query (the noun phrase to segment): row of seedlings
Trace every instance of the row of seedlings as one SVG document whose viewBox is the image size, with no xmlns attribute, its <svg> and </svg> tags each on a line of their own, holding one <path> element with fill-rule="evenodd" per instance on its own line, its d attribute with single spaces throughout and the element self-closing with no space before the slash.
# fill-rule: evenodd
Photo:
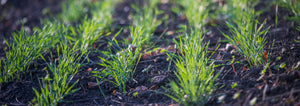
<svg viewBox="0 0 300 106">
<path fill-rule="evenodd" d="M 57 105 L 58 103 L 63 101 L 64 97 L 79 90 L 78 88 L 74 89 L 73 87 L 77 84 L 78 80 L 76 81 L 72 81 L 73 78 L 79 70 L 83 63 L 82 59 L 86 60 L 92 44 L 101 37 L 108 27 L 107 26 L 111 24 L 112 20 L 112 13 L 116 0 L 107 0 L 99 2 L 97 1 L 80 1 L 68 0 L 63 6 L 63 10 L 61 14 L 62 15 L 58 15 L 58 20 L 54 22 L 48 20 L 44 26 L 45 29 L 49 29 L 49 33 L 44 31 L 48 31 L 43 29 L 39 31 L 41 35 L 44 34 L 44 38 L 49 38 L 51 42 L 51 49 L 54 49 L 58 55 L 58 60 L 53 61 L 46 63 L 51 73 L 44 78 L 43 77 L 40 86 L 41 86 L 40 90 L 33 88 L 35 92 L 37 97 L 33 99 L 32 104 L 39 105 Z M 94 8 L 91 12 L 91 19 L 88 19 L 87 10 L 87 6 Z M 74 27 L 72 24 L 77 22 L 82 21 L 79 25 Z M 61 30 L 61 33 L 56 33 L 57 30 Z M 48 60 L 42 56 L 44 61 Z M 51 54 L 52 59 L 52 51 Z"/>
<path fill-rule="evenodd" d="M 188 0 L 182 1 L 183 0 L 178 0 L 174 2 L 180 4 L 185 8 L 184 13 L 189 23 L 189 28 L 183 27 L 186 32 L 179 38 L 179 42 L 175 42 L 179 51 L 177 54 L 173 54 L 173 59 L 177 68 L 175 74 L 179 81 L 172 81 L 170 84 L 171 88 L 168 90 L 169 94 L 165 94 L 177 102 L 183 105 L 204 105 L 208 101 L 212 94 L 215 89 L 215 84 L 214 82 L 218 75 L 214 75 L 214 65 L 212 61 L 210 61 L 206 54 L 207 52 L 208 45 L 203 42 L 204 25 L 206 24 L 206 19 L 208 18 L 209 12 L 208 6 L 213 2 L 209 0 L 203 0 L 199 1 L 195 0 Z"/>
<path fill-rule="evenodd" d="M 100 57 L 103 61 L 100 65 L 105 67 L 105 69 L 101 71 L 96 71 L 94 72 L 96 77 L 98 77 L 103 80 L 108 81 L 112 83 L 119 88 L 119 92 L 126 92 L 126 83 L 133 80 L 133 76 L 135 71 L 135 68 L 141 57 L 141 55 L 142 49 L 151 45 L 150 41 L 152 37 L 156 27 L 161 24 L 161 21 L 156 18 L 159 12 L 156 6 L 160 1 L 161 0 L 151 0 L 150 2 L 149 0 L 149 5 L 144 5 L 141 10 L 140 10 L 138 5 L 132 5 L 132 7 L 138 12 L 132 16 L 133 18 L 133 26 L 129 28 L 131 29 L 130 40 L 128 41 L 125 40 L 125 45 L 128 45 L 128 48 L 122 49 L 120 45 L 119 47 L 119 43 L 115 38 L 120 33 L 117 33 L 111 42 L 109 42 L 110 47 L 108 51 L 104 51 L 103 54 L 108 58 L 102 58 Z M 111 55 L 113 54 L 113 50 L 121 50 L 117 54 Z"/>
</svg>

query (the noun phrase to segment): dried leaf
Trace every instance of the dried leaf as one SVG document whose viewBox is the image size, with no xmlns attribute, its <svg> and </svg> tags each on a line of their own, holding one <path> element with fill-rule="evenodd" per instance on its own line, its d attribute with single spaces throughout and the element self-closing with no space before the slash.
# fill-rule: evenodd
<svg viewBox="0 0 300 106">
<path fill-rule="evenodd" d="M 82 86 L 83 92 L 85 95 L 86 91 Z"/>
<path fill-rule="evenodd" d="M 87 72 L 88 70 L 88 72 L 92 71 L 92 68 L 88 68 Z"/>
<path fill-rule="evenodd" d="M 96 43 L 94 43 L 93 46 L 94 49 L 96 49 Z"/>
<path fill-rule="evenodd" d="M 112 95 L 115 95 L 116 94 L 116 90 L 115 89 L 112 93 Z"/>
<path fill-rule="evenodd" d="M 136 87 L 135 91 L 147 91 L 149 89 L 145 86 L 140 86 Z"/>
<path fill-rule="evenodd" d="M 265 61 L 268 62 L 268 52 L 266 51 L 264 51 L 263 54 Z"/>
<path fill-rule="evenodd" d="M 127 38 L 126 40 L 130 42 L 131 42 L 131 38 Z"/>
<path fill-rule="evenodd" d="M 263 99 L 264 101 L 266 97 L 266 93 L 268 89 L 268 85 L 266 84 L 263 91 Z"/>
<path fill-rule="evenodd" d="M 158 89 L 158 86 L 157 85 L 153 85 L 148 89 L 153 90 L 154 90 Z"/>
<path fill-rule="evenodd" d="M 98 87 L 98 84 L 94 82 L 88 82 L 88 87 L 89 89 Z"/>
<path fill-rule="evenodd" d="M 234 48 L 236 49 L 237 48 L 234 44 L 233 47 Z"/>
<path fill-rule="evenodd" d="M 259 85 L 255 88 L 258 88 L 260 91 L 262 89 L 263 85 Z"/>
<path fill-rule="evenodd" d="M 236 76 L 237 74 L 235 70 L 234 64 L 232 63 L 231 65 L 235 74 Z"/>
<path fill-rule="evenodd" d="M 243 70 L 250 70 L 244 66 L 243 67 L 242 71 Z"/>
<path fill-rule="evenodd" d="M 151 54 L 147 53 L 142 55 L 142 59 L 144 60 L 151 56 Z"/>
</svg>

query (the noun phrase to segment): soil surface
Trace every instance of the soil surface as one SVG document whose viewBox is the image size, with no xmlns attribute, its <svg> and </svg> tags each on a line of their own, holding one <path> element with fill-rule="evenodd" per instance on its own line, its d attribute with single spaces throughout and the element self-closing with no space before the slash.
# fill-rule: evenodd
<svg viewBox="0 0 300 106">
<path fill-rule="evenodd" d="M 270 68 L 267 69 L 265 76 L 260 75 L 265 66 L 249 67 L 244 57 L 235 50 L 235 48 L 227 43 L 221 42 L 225 39 L 220 32 L 229 33 L 228 28 L 224 24 L 226 20 L 219 20 L 213 25 L 206 25 L 205 27 L 210 32 L 205 35 L 205 42 L 210 42 L 209 49 L 215 49 L 220 43 L 220 48 L 216 50 L 214 54 L 207 54 L 214 60 L 218 60 L 214 63 L 221 66 L 215 68 L 215 72 L 220 74 L 216 81 L 218 89 L 213 94 L 206 105 L 249 105 L 249 102 L 256 99 L 256 105 L 300 105 L 300 68 L 293 69 L 300 61 L 300 44 L 293 40 L 300 40 L 300 32 L 295 29 L 299 25 L 287 19 L 288 16 L 292 16 L 292 13 L 285 9 L 279 7 L 278 16 L 278 25 L 275 24 L 276 14 L 275 7 L 266 2 L 262 2 L 257 6 L 257 10 L 269 7 L 261 16 L 261 20 L 267 19 L 266 26 L 270 26 L 270 33 L 267 34 L 267 44 L 271 48 L 265 48 L 271 58 L 270 61 Z M 122 93 L 118 92 L 118 88 L 108 82 L 99 81 L 100 86 L 97 86 L 97 79 L 90 70 L 97 71 L 105 68 L 97 64 L 101 62 L 98 56 L 102 56 L 98 53 L 90 53 L 89 58 L 95 63 L 90 63 L 80 68 L 74 79 L 79 81 L 75 88 L 80 88 L 80 90 L 72 94 L 67 96 L 58 104 L 63 106 L 76 105 L 173 105 L 179 105 L 177 103 L 163 94 L 157 92 L 167 92 L 162 87 L 169 88 L 168 84 L 170 80 L 175 80 L 177 76 L 173 75 L 176 70 L 174 63 L 167 60 L 168 56 L 166 54 L 154 53 L 140 60 L 136 68 L 133 82 L 128 82 L 126 90 L 128 92 Z M 0 7 L 1 12 L 0 23 L 0 39 L 2 43 L 2 38 L 9 38 L 12 32 L 19 30 L 21 26 L 20 20 L 26 19 L 25 27 L 29 29 L 40 26 L 40 18 L 47 18 L 60 11 L 60 0 L 32 0 L 29 5 L 28 0 L 8 0 L 8 2 Z M 32 88 L 39 89 L 39 78 L 45 77 L 47 72 L 41 70 L 46 66 L 42 64 L 36 67 L 32 66 L 27 73 L 21 76 L 22 81 L 13 81 L 0 84 L 0 105 L 28 105 L 31 100 L 36 96 Z M 159 9 L 164 11 L 158 17 L 159 19 L 168 14 L 169 18 L 156 28 L 152 41 L 156 43 L 157 47 L 166 48 L 170 48 L 174 45 L 171 41 L 180 34 L 179 30 L 181 24 L 188 25 L 188 22 L 184 15 L 179 15 L 171 11 L 171 8 L 178 5 L 167 3 L 158 5 Z M 144 0 L 125 0 L 116 6 L 113 17 L 114 21 L 112 27 L 115 34 L 122 27 L 130 26 L 132 22 L 130 15 L 135 14 L 135 10 L 130 6 L 133 4 L 143 4 Z M 130 33 L 125 28 L 119 36 L 119 39 L 128 37 Z M 52 9 L 49 14 L 42 14 L 42 10 L 47 7 Z M 102 45 L 95 48 L 99 50 L 105 50 L 107 45 Z M 1 58 L 5 56 L 1 43 L 0 45 Z M 278 65 L 286 63 L 286 67 L 277 69 Z M 233 64 L 228 64 L 234 57 L 235 61 L 240 61 Z M 139 95 L 134 95 L 137 91 Z M 238 93 L 240 95 L 235 98 Z"/>
<path fill-rule="evenodd" d="M 3 49 L 6 45 L 3 45 L 4 41 L 4 38 L 8 40 L 8 42 L 12 34 L 13 33 L 21 29 L 22 27 L 22 21 L 25 30 L 31 33 L 33 33 L 32 29 L 35 27 L 40 27 L 41 25 L 41 19 L 52 18 L 56 14 L 61 11 L 61 7 L 60 3 L 66 0 L 6 0 L 1 0 L 3 1 L 7 1 L 0 4 L 0 55 L 1 57 L 5 55 Z"/>
</svg>

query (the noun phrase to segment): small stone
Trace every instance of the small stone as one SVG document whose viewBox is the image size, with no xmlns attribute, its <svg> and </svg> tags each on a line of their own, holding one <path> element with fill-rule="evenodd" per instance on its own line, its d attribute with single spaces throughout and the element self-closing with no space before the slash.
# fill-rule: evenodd
<svg viewBox="0 0 300 106">
<path fill-rule="evenodd" d="M 162 75 L 158 76 L 156 76 L 152 78 L 152 83 L 156 84 L 160 84 L 164 82 L 166 78 L 166 76 Z"/>
</svg>

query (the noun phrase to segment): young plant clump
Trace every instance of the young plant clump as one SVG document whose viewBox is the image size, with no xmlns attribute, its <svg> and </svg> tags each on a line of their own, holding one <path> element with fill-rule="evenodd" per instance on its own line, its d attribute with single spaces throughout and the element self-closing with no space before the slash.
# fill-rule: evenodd
<svg viewBox="0 0 300 106">
<path fill-rule="evenodd" d="M 145 40 L 146 39 L 142 37 L 143 32 L 142 28 L 138 27 L 133 28 L 132 26 L 131 35 L 132 41 L 128 48 L 124 49 L 120 48 L 118 41 L 114 39 L 118 34 L 115 35 L 112 42 L 110 42 L 110 46 L 109 51 L 106 51 L 102 52 L 107 58 L 107 59 L 100 57 L 99 57 L 103 62 L 98 65 L 100 65 L 105 67 L 107 69 L 105 69 L 101 71 L 94 71 L 96 77 L 98 77 L 102 79 L 103 80 L 108 81 L 119 87 L 119 91 L 121 92 L 125 92 L 126 90 L 126 84 L 128 81 L 132 81 L 132 79 L 135 69 L 136 64 L 139 62 L 141 56 L 139 54 L 141 50 L 141 42 Z M 114 50 L 122 50 L 117 53 L 118 54 L 113 55 L 112 47 Z M 108 76 L 113 78 L 113 80 L 109 80 Z M 113 47 L 115 47 L 117 48 L 113 48 Z"/>
<path fill-rule="evenodd" d="M 215 76 L 213 75 L 214 71 L 213 64 L 209 62 L 208 58 L 206 57 L 207 47 L 203 46 L 202 45 L 202 38 L 201 40 L 202 33 L 200 32 L 191 32 L 191 34 L 185 34 L 184 38 L 178 43 L 180 52 L 178 53 L 181 55 L 176 56 L 174 60 L 175 64 L 176 64 L 177 70 L 175 73 L 176 77 L 178 78 L 178 82 L 172 81 L 170 84 L 171 88 L 172 89 L 168 90 L 170 94 L 165 94 L 177 102 L 183 105 L 203 105 L 207 102 L 211 95 L 214 90 L 215 84 L 214 82 L 218 75 Z"/>
<path fill-rule="evenodd" d="M 291 19 L 293 21 L 298 22 L 296 23 L 300 24 L 300 7 L 299 9 L 300 5 L 300 1 L 296 0 L 279 0 L 275 2 L 280 6 L 288 9 L 293 12 L 294 16 L 288 18 Z"/>
<path fill-rule="evenodd" d="M 7 58 L 7 60 L 0 60 L 0 67 L 1 71 L 0 78 L 0 85 L 2 82 L 6 82 L 17 79 L 21 81 L 22 81 L 20 78 L 20 74 L 25 73 L 28 69 L 30 64 L 32 64 L 39 56 L 43 51 L 42 52 L 42 47 L 44 40 L 40 40 L 38 35 L 29 36 L 28 32 L 26 32 L 23 28 L 19 33 L 15 33 L 11 36 L 13 36 L 13 39 L 9 44 L 7 40 L 5 40 L 6 44 L 8 45 L 9 51 L 5 53 Z"/>
<path fill-rule="evenodd" d="M 74 82 L 72 82 L 72 80 L 74 76 L 78 71 L 78 70 L 81 66 L 80 62 L 79 64 L 81 57 L 86 53 L 77 54 L 78 50 L 79 49 L 75 49 L 77 42 L 74 47 L 70 49 L 67 44 L 63 44 L 61 43 L 60 47 L 59 46 L 57 46 L 58 60 L 51 62 L 47 64 L 51 74 L 48 73 L 46 77 L 42 78 L 42 82 L 40 84 L 40 91 L 39 93 L 37 88 L 33 88 L 34 91 L 37 97 L 33 99 L 32 103 L 38 105 L 54 105 L 52 106 L 58 105 L 58 103 L 62 101 L 64 97 L 75 92 L 79 90 L 80 89 L 73 89 L 76 84 L 77 84 L 78 80 Z M 49 77 L 53 74 L 53 78 Z M 61 48 L 62 51 L 60 53 L 60 48 Z M 62 53 L 62 55 L 59 54 Z M 43 59 L 46 61 L 44 58 Z M 46 70 L 47 72 L 47 67 Z"/>
<path fill-rule="evenodd" d="M 140 27 L 144 29 L 144 34 L 141 35 L 142 38 L 144 38 L 144 41 L 141 42 L 144 47 L 150 47 L 152 44 L 153 43 L 149 41 L 153 38 L 152 37 L 154 32 L 157 26 L 161 24 L 162 22 L 162 20 L 158 20 L 157 17 L 158 14 L 161 14 L 161 12 L 156 6 L 159 2 L 159 0 L 150 0 L 149 2 L 149 6 L 145 4 L 146 5 L 143 5 L 142 9 L 139 9 L 137 5 L 132 5 L 132 6 L 138 13 L 133 15 L 133 26 L 138 27 Z"/>
<path fill-rule="evenodd" d="M 253 9 L 252 10 L 253 6 L 248 6 L 248 4 L 244 4 L 244 6 L 236 5 L 238 10 L 234 10 L 237 12 L 234 12 L 233 16 L 230 22 L 227 22 L 227 27 L 231 28 L 230 29 L 231 35 L 226 34 L 222 33 L 229 41 L 229 43 L 233 44 L 241 54 L 243 54 L 250 65 L 251 66 L 256 66 L 264 64 L 268 62 L 268 58 L 263 54 L 266 54 L 266 51 L 264 51 L 264 48 L 267 42 L 266 43 L 265 36 L 267 35 L 269 28 L 265 28 L 265 23 L 264 21 L 261 25 L 256 18 L 256 14 L 257 15 Z M 234 2 L 234 0 L 232 4 L 237 4 L 239 3 Z M 248 2 L 243 2 L 246 3 Z"/>
</svg>

